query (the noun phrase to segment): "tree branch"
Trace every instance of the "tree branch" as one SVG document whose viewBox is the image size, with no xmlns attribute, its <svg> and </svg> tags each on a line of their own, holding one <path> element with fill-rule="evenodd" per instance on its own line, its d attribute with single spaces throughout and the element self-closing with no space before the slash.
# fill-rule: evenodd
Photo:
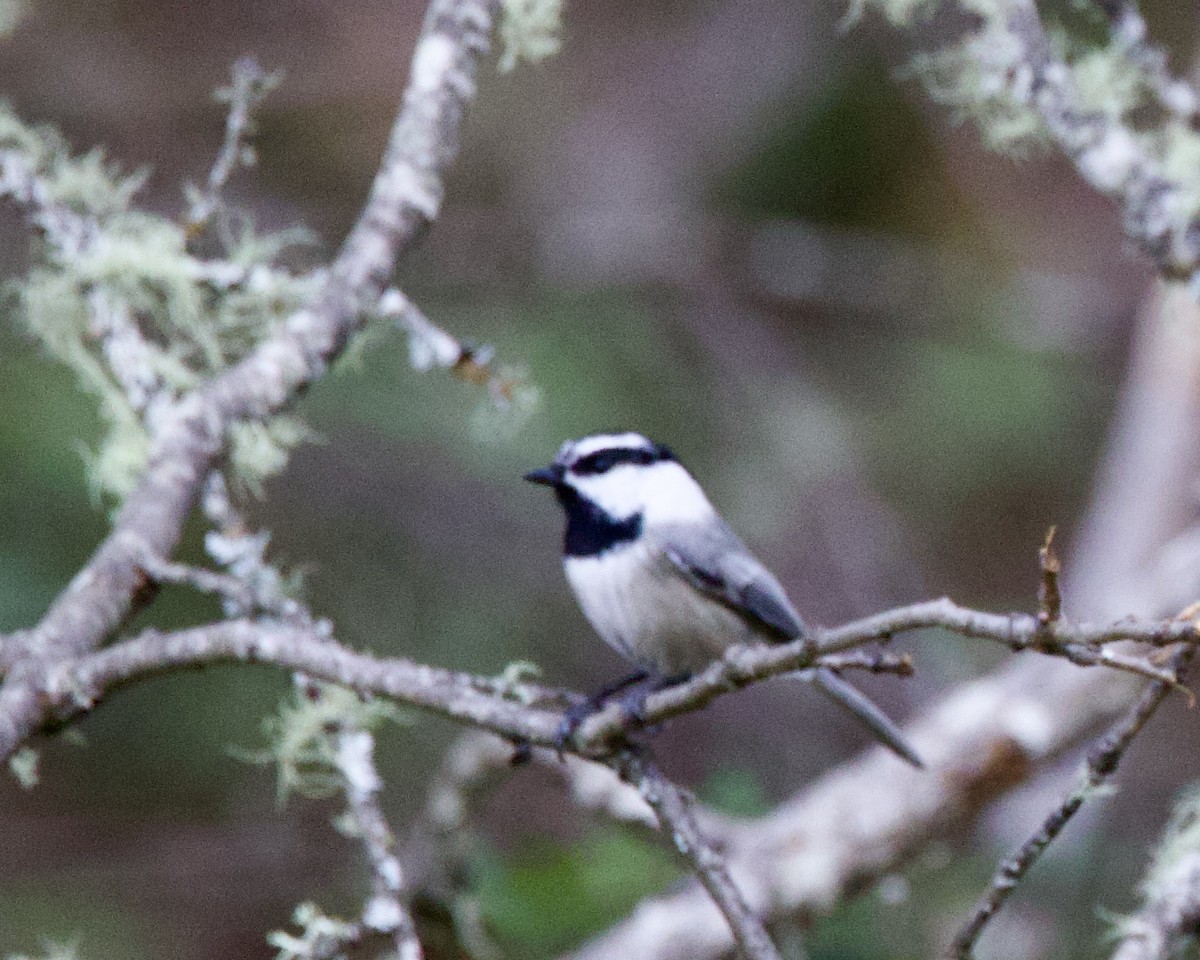
<svg viewBox="0 0 1200 960">
<path fill-rule="evenodd" d="M 7 679 L 35 709 L 15 716 L 5 713 L 4 697 L 0 696 L 0 758 L 6 758 L 45 720 L 63 721 L 95 704 L 109 689 L 160 673 L 229 660 L 269 664 L 411 704 L 534 746 L 557 746 L 557 712 L 520 705 L 497 693 L 496 682 L 399 659 L 380 660 L 333 643 L 325 631 L 302 624 L 259 623 L 249 619 L 236 619 L 166 634 L 153 630 L 109 648 L 47 665 L 19 664 Z M 1045 626 L 1029 613 L 1001 615 L 970 610 L 944 598 L 899 608 L 829 630 L 814 630 L 802 640 L 776 646 L 735 647 L 693 679 L 648 697 L 644 713 L 648 726 L 702 708 L 720 696 L 768 678 L 813 667 L 822 656 L 912 630 L 939 626 L 956 634 L 999 642 L 1010 648 L 1062 656 L 1077 665 L 1115 665 L 1113 654 L 1101 644 L 1133 640 L 1156 645 L 1197 641 L 1194 624 L 1177 620 L 1107 624 L 1054 624 L 1049 640 L 1038 633 Z M 628 733 L 628 721 L 616 703 L 588 719 L 575 735 L 575 750 L 586 756 L 602 755 Z M 561 693 L 529 687 L 535 701 L 563 701 Z M 1147 664 L 1146 670 L 1159 677 L 1163 669 Z"/>
<path fill-rule="evenodd" d="M 222 661 L 262 662 L 366 692 L 388 697 L 536 746 L 557 746 L 557 711 L 515 702 L 503 684 L 401 659 L 379 659 L 344 647 L 330 639 L 327 625 L 237 619 L 165 634 L 153 630 L 103 650 L 45 664 L 20 663 L 5 681 L 35 708 L 22 716 L 7 714 L 0 696 L 0 759 L 6 758 L 38 727 L 50 719 L 59 724 L 92 707 L 108 690 L 155 674 Z M 651 725 L 704 707 L 714 699 L 755 682 L 812 667 L 824 656 L 910 630 L 938 627 L 966 636 L 997 641 L 1015 650 L 1031 650 L 1062 657 L 1075 664 L 1116 666 L 1117 658 L 1104 644 L 1133 640 L 1156 645 L 1197 641 L 1193 623 L 1175 620 L 1156 622 L 1122 621 L 1112 625 L 1072 624 L 1060 620 L 1048 626 L 1029 614 L 999 615 L 970 610 L 943 599 L 898 608 L 833 629 L 814 629 L 808 637 L 789 644 L 736 647 L 691 680 L 652 695 L 646 701 L 645 722 Z M 626 739 L 628 721 L 617 704 L 586 720 L 576 735 L 573 749 L 584 756 L 603 755 Z M 523 702 L 561 704 L 567 695 L 528 685 Z M 1172 683 L 1174 677 L 1147 661 L 1139 671 Z M 1122 657 L 1121 664 L 1139 663 L 1134 658 Z"/>
<path fill-rule="evenodd" d="M 398 960 L 422 960 L 423 952 L 405 898 L 404 872 L 395 850 L 395 839 L 380 808 L 378 795 L 383 786 L 374 761 L 374 736 L 369 730 L 345 729 L 338 733 L 335 763 L 342 778 L 352 823 L 362 842 L 372 868 L 372 895 L 362 912 L 361 923 L 365 927 L 390 937 Z"/>
<path fill-rule="evenodd" d="M 664 833 L 668 834 L 675 847 L 690 863 L 700 882 L 723 915 L 744 960 L 779 960 L 779 954 L 756 913 L 751 910 L 732 878 L 724 858 L 702 834 L 683 792 L 666 778 L 644 750 L 626 749 L 614 755 L 610 763 L 624 780 L 635 786 L 657 816 Z"/>
<path fill-rule="evenodd" d="M 1177 679 L 1173 682 L 1157 681 L 1150 683 L 1130 708 L 1089 751 L 1081 782 L 1046 819 L 1036 833 L 1012 856 L 1000 864 L 987 890 L 971 915 L 952 941 L 946 955 L 955 960 L 970 960 L 977 942 L 985 928 L 1047 848 L 1057 837 L 1085 802 L 1113 777 L 1127 748 L 1177 683 Z M 1196 647 L 1183 647 L 1172 658 L 1171 671 L 1176 679 L 1195 656 Z"/>
<path fill-rule="evenodd" d="M 1121 118 L 1087 106 L 1079 96 L 1070 67 L 1055 55 L 1034 0 L 1007 0 L 998 9 L 1011 38 L 1019 44 L 1020 54 L 1006 78 L 1013 96 L 1024 101 L 1041 116 L 1053 138 L 1088 183 L 1100 192 L 1120 200 L 1125 206 L 1127 232 L 1155 260 L 1164 277 L 1195 278 L 1200 270 L 1200 246 L 1195 217 L 1188 215 L 1187 185 L 1168 173 L 1166 165 Z M 1169 110 L 1184 121 L 1196 112 L 1196 97 L 1183 83 L 1168 76 L 1163 56 L 1145 42 L 1145 26 L 1132 3 L 1112 0 L 1106 4 L 1112 15 L 1115 42 L 1123 56 L 1129 57 Z"/>
</svg>

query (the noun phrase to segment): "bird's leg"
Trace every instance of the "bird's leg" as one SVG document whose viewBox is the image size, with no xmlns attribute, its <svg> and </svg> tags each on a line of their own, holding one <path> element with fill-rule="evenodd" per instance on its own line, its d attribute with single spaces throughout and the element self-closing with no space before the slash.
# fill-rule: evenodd
<svg viewBox="0 0 1200 960">
<path fill-rule="evenodd" d="M 594 694 L 589 697 L 571 705 L 565 710 L 555 738 L 560 756 L 578 728 L 589 717 L 602 710 L 615 695 L 643 683 L 652 678 L 652 674 L 644 668 L 639 668 L 631 673 L 607 684 Z M 621 703 L 624 710 L 626 697 L 622 697 Z M 643 709 L 645 695 L 642 698 Z"/>
<path fill-rule="evenodd" d="M 646 722 L 645 709 L 647 700 L 649 696 L 667 688 L 688 681 L 692 675 L 689 671 L 670 675 L 647 675 L 646 682 L 627 690 L 618 701 L 624 714 L 627 725 L 644 726 Z"/>
</svg>

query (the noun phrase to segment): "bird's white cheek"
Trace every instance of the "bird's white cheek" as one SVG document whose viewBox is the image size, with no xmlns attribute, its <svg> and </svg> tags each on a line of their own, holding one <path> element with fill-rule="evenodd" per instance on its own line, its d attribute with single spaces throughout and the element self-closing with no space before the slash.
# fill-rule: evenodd
<svg viewBox="0 0 1200 960">
<path fill-rule="evenodd" d="M 579 494 L 615 519 L 624 519 L 641 513 L 649 523 L 698 522 L 713 516 L 713 507 L 694 478 L 676 462 L 661 462 L 649 466 L 623 465 L 599 475 L 572 476 L 569 482 Z"/>
</svg>

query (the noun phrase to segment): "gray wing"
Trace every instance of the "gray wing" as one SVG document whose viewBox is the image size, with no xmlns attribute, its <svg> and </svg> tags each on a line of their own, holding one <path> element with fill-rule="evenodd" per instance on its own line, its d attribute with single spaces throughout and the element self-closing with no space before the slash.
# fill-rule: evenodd
<svg viewBox="0 0 1200 960">
<path fill-rule="evenodd" d="M 773 639 L 784 641 L 796 639 L 804 634 L 804 625 L 778 581 L 749 551 L 728 525 L 719 519 L 700 528 L 673 526 L 662 539 L 664 553 L 681 574 L 703 593 L 718 600 L 748 620 Z M 922 762 L 895 723 L 862 693 L 826 667 L 803 672 L 829 698 L 864 724 L 879 741 L 915 767 L 922 768 Z"/>
<path fill-rule="evenodd" d="M 788 641 L 801 637 L 805 625 L 777 580 L 752 554 L 727 524 L 718 518 L 701 526 L 672 525 L 661 536 L 663 552 L 678 571 L 699 591 L 717 600 L 743 617 L 773 640 Z"/>
</svg>

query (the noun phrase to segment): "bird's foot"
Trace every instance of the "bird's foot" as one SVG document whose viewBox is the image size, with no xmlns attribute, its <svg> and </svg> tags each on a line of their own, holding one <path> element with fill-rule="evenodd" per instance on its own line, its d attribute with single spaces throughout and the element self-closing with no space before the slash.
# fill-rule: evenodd
<svg viewBox="0 0 1200 960">
<path fill-rule="evenodd" d="M 656 684 L 643 684 L 628 690 L 616 701 L 622 712 L 623 723 L 626 728 L 641 729 L 647 725 L 646 704 L 648 697 L 662 687 Z"/>
<path fill-rule="evenodd" d="M 603 709 L 603 703 L 598 703 L 593 697 L 572 704 L 565 709 L 556 733 L 555 744 L 558 755 L 561 760 L 567 748 L 578 729 L 586 719 Z"/>
<path fill-rule="evenodd" d="M 643 670 L 606 687 L 594 696 L 573 704 L 565 710 L 556 735 L 556 747 L 561 758 L 582 724 L 592 716 L 603 711 L 611 703 L 615 702 L 621 709 L 622 721 L 627 733 L 645 728 L 647 724 L 646 705 L 648 696 L 688 679 L 690 674 L 665 676 L 649 674 Z M 656 725 L 651 731 L 658 730 Z"/>
</svg>

